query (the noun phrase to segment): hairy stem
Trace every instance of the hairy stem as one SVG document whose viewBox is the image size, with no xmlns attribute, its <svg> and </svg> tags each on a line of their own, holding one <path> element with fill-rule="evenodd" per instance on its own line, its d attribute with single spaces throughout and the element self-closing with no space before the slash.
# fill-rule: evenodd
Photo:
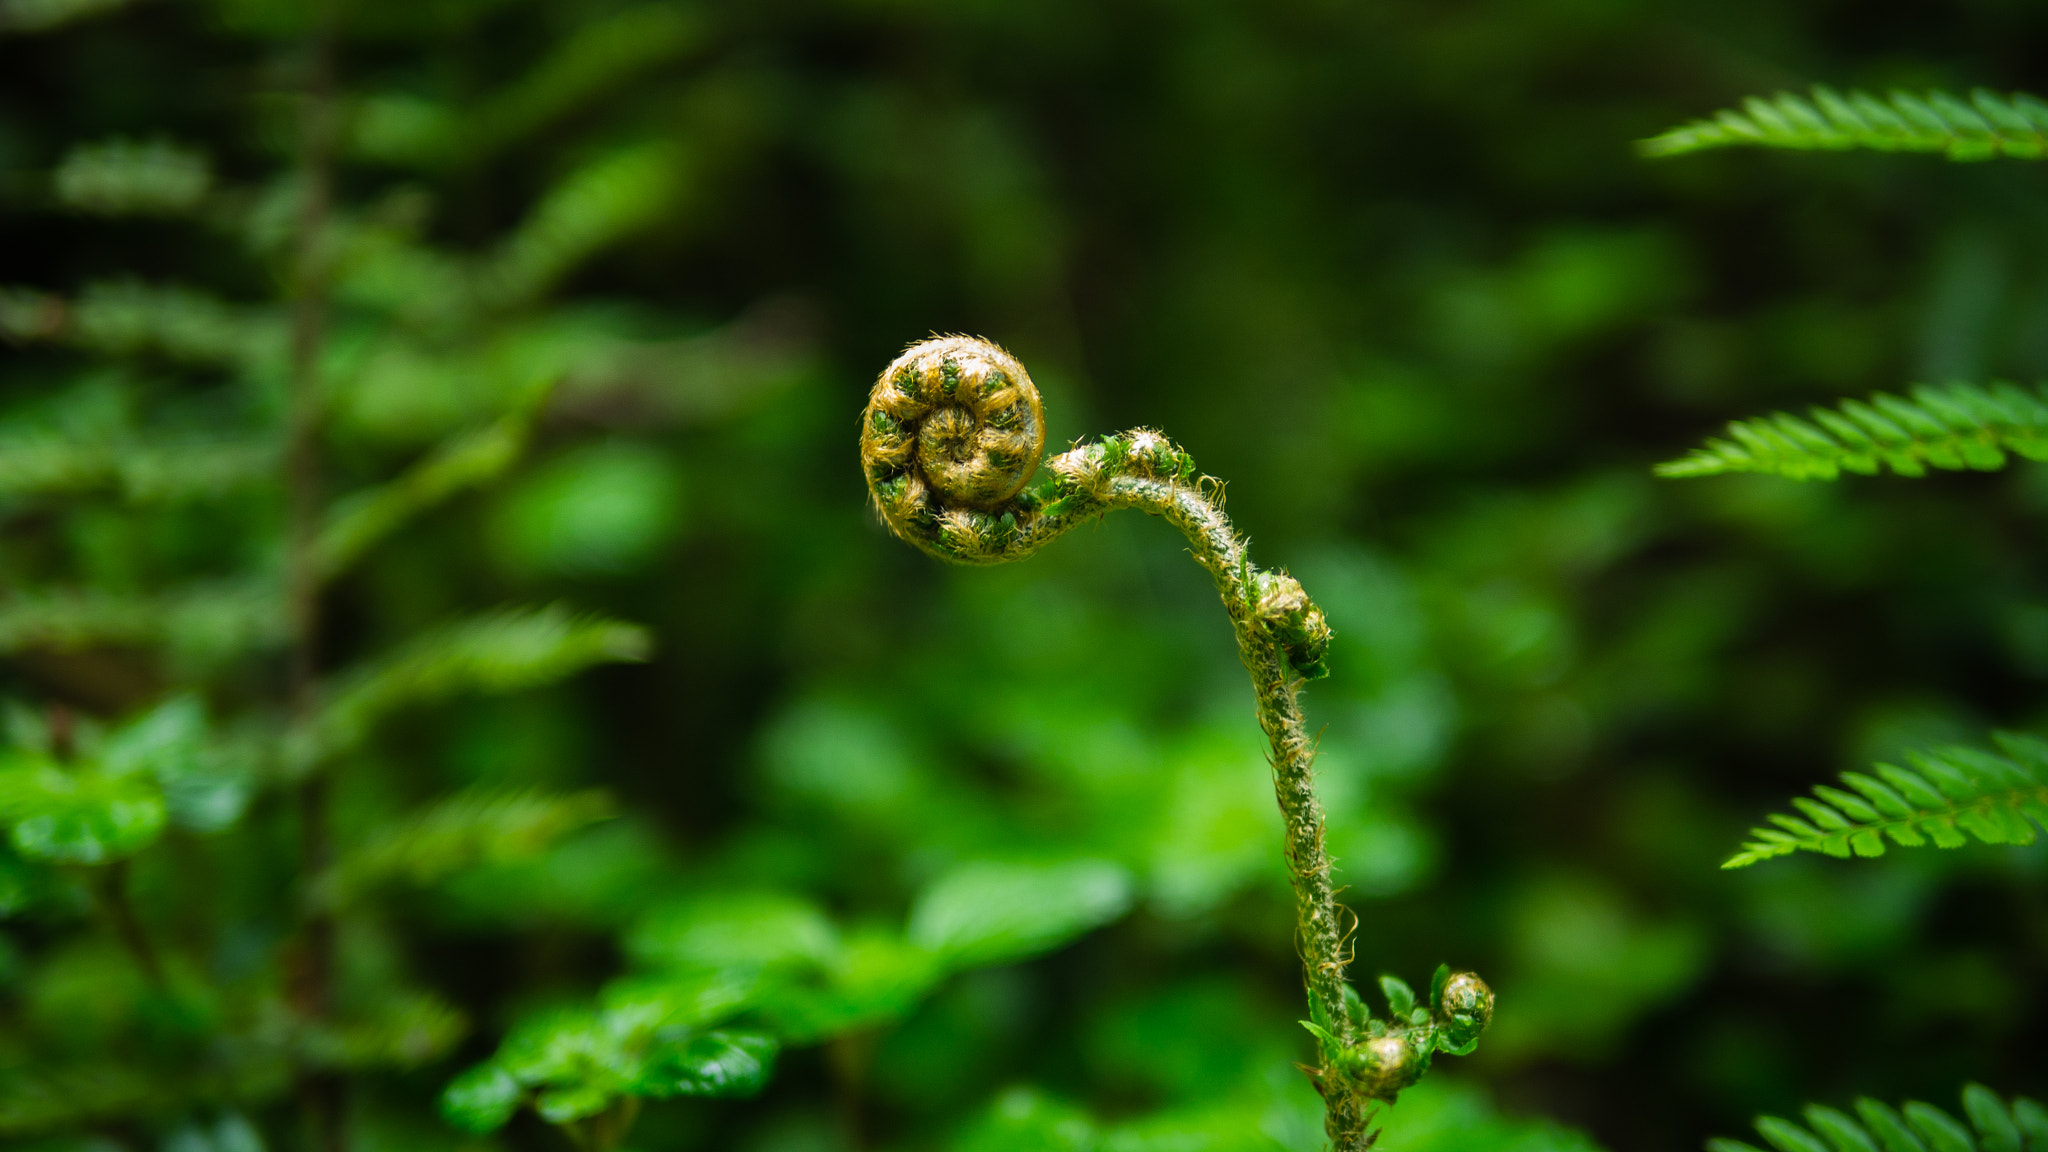
<svg viewBox="0 0 2048 1152">
<path fill-rule="evenodd" d="M 1344 910 L 1335 902 L 1321 807 L 1313 785 L 1314 743 L 1305 732 L 1297 681 L 1323 676 L 1330 632 L 1323 615 L 1292 576 L 1257 569 L 1221 509 L 1221 487 L 1161 434 L 1143 429 L 1077 447 L 1044 461 L 1044 477 L 1032 482 L 1045 434 L 1040 399 L 1021 363 L 997 346 L 972 336 L 935 337 L 910 347 L 880 374 L 862 419 L 861 459 L 877 509 L 892 532 L 938 559 L 981 566 L 1023 559 L 1074 527 L 1120 507 L 1137 509 L 1172 522 L 1215 582 L 1251 678 L 1285 829 L 1285 852 L 1296 900 L 1296 938 L 1313 1019 L 1305 1023 L 1318 1040 L 1319 1063 L 1309 1072 L 1326 1105 L 1326 1130 L 1336 1152 L 1362 1152 L 1372 1146 L 1371 1101 L 1390 1101 L 1426 1071 L 1434 1052 L 1469 1053 L 1492 1015 L 1493 994 L 1477 976 L 1439 967 L 1425 1008 L 1397 981 L 1388 993 L 1391 1017 L 1375 1020 L 1348 986 Z"/>
<path fill-rule="evenodd" d="M 307 80 L 301 136 L 300 210 L 296 221 L 292 286 L 290 397 L 284 477 L 288 503 L 287 596 L 290 629 L 289 708 L 295 725 L 310 723 L 316 701 L 321 582 L 315 548 L 321 513 L 319 434 L 321 399 L 319 364 L 326 334 L 330 271 L 326 234 L 332 203 L 338 115 L 334 63 L 335 3 L 322 2 L 308 49 Z M 337 925 L 323 903 L 311 903 L 303 925 L 299 1008 L 307 1022 L 317 1025 L 332 1017 Z M 322 1152 L 346 1152 L 346 1081 L 336 1072 L 302 1067 L 297 1073 L 298 1092 L 315 1147 Z M 302 881 L 310 883 L 326 873 L 332 858 L 327 779 L 315 764 L 298 786 Z"/>
<path fill-rule="evenodd" d="M 1285 825 L 1285 849 L 1296 900 L 1296 926 L 1307 991 L 1315 1015 L 1327 1021 L 1341 1045 L 1356 1040 L 1343 999 L 1347 962 L 1341 913 L 1331 881 L 1331 866 L 1324 842 L 1324 814 L 1313 784 L 1314 743 L 1306 733 L 1296 680 L 1281 646 L 1262 625 L 1258 611 L 1261 594 L 1246 548 L 1219 507 L 1197 487 L 1174 478 L 1120 475 L 1111 477 L 1095 499 L 1079 502 L 1041 530 L 1061 532 L 1097 511 L 1126 507 L 1164 518 L 1185 536 L 1197 561 L 1211 574 L 1232 625 L 1241 658 L 1251 677 L 1259 722 L 1268 740 L 1275 792 Z M 1371 1144 L 1367 1111 L 1354 1095 L 1328 1091 L 1326 1130 L 1337 1152 L 1360 1152 Z M 1050 535 L 1039 535 L 1037 543 L 1049 542 Z"/>
</svg>

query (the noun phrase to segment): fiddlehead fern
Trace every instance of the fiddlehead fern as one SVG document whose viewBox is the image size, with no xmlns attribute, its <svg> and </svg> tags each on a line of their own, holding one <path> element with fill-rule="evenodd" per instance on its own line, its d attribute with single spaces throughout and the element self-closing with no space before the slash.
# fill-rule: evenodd
<svg viewBox="0 0 2048 1152">
<path fill-rule="evenodd" d="M 1286 828 L 1285 852 L 1297 900 L 1297 932 L 1321 1062 L 1309 1072 L 1327 1105 L 1326 1131 L 1339 1152 L 1361 1152 L 1371 1144 L 1370 1102 L 1389 1099 L 1420 1078 L 1435 1051 L 1469 1052 L 1492 1015 L 1493 994 L 1477 976 L 1440 969 L 1425 1006 L 1399 980 L 1383 980 L 1391 1012 L 1388 1020 L 1374 1020 L 1344 976 L 1350 955 L 1324 842 L 1324 816 L 1313 786 L 1314 743 L 1306 733 L 1297 682 L 1325 675 L 1330 626 L 1298 581 L 1284 573 L 1259 570 L 1210 492 L 1221 487 L 1199 473 L 1190 457 L 1158 432 L 1141 429 L 1082 445 L 1038 463 L 1044 437 L 1041 401 L 1021 363 L 997 346 L 976 338 L 953 335 L 915 344 L 884 369 L 874 387 L 861 427 L 861 459 L 876 506 L 893 533 L 937 558 L 960 563 L 991 564 L 1024 558 L 1080 523 L 1117 508 L 1135 508 L 1173 523 L 1216 584 L 1252 680 L 1259 721 L 1268 739 L 1276 791 Z"/>
</svg>

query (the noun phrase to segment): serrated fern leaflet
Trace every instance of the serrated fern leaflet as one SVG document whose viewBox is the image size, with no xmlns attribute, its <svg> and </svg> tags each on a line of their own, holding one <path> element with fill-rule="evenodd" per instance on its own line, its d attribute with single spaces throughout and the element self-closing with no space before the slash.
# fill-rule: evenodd
<svg viewBox="0 0 2048 1152">
<path fill-rule="evenodd" d="M 2001 732 L 1993 737 L 2003 755 L 1980 749 L 1958 746 L 1910 753 L 1907 758 L 1914 770 L 1879 763 L 1873 775 L 1851 772 L 1841 775 L 1847 789 L 1817 785 L 1813 798 L 1799 797 L 1791 802 L 1804 816 L 1774 814 L 1769 818 L 1774 827 L 1752 828 L 1751 840 L 1722 867 L 1737 868 L 1804 849 L 1838 857 L 1883 855 L 1887 838 L 1901 847 L 1920 847 L 1931 841 L 1941 848 L 1961 847 L 1972 837 L 1989 844 L 2030 844 L 2036 837 L 2036 824 L 2048 829 L 2048 742 L 2029 736 Z"/>
<path fill-rule="evenodd" d="M 1770 98 L 1749 97 L 1739 110 L 1723 110 L 1711 118 L 1686 124 L 1640 142 L 1640 151 L 1651 157 L 1674 156 L 1718 147 L 1755 146 L 1802 150 L 1870 149 L 1879 151 L 1941 153 L 1954 160 L 1984 160 L 2001 155 L 2022 159 L 2048 158 L 2048 103 L 2022 92 L 2002 97 L 1979 87 L 1966 101 L 1946 92 L 1930 91 L 1921 97 L 1895 90 L 1883 97 L 1853 90 L 1845 96 L 1825 86 L 1814 86 L 1810 99 L 1782 92 Z"/>
<path fill-rule="evenodd" d="M 1755 1120 L 1756 1129 L 1776 1152 L 2013 1152 L 2048 1150 L 2048 1110 L 2029 1098 L 2015 1098 L 2009 1105 L 1991 1090 L 1976 1083 L 1963 1088 L 1962 1102 L 1969 1126 L 1934 1105 L 1910 1100 L 1896 1110 L 1867 1096 L 1855 1101 L 1856 1116 L 1818 1104 L 1808 1105 L 1802 1112 L 1806 1127 L 1768 1114 Z M 1762 1152 L 1756 1147 L 1740 1140 L 1717 1138 L 1706 1141 L 1707 1152 Z"/>
<path fill-rule="evenodd" d="M 1909 400 L 1879 392 L 1866 401 L 1847 398 L 1832 409 L 1815 407 L 1806 419 L 1783 412 L 1729 424 L 1727 439 L 1712 439 L 1683 458 L 1657 466 L 1656 472 L 1665 477 L 1686 478 L 1738 472 L 1770 473 L 1798 480 L 1837 478 L 1843 471 L 1871 476 L 1887 468 L 1903 476 L 1921 477 L 1930 469 L 1991 471 L 2004 467 L 2009 452 L 2032 460 L 2048 460 L 2048 388 L 2025 389 L 2003 381 L 1985 385 L 1960 382 L 1913 388 Z"/>
</svg>

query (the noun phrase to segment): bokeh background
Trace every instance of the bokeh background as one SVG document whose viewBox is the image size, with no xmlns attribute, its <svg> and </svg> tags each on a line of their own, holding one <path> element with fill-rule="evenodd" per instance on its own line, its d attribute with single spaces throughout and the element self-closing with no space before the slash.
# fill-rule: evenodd
<svg viewBox="0 0 2048 1152">
<path fill-rule="evenodd" d="M 2029 4 L 1571 0 L 1037 0 L 752 0 L 670 6 L 594 0 L 356 0 L 346 11 L 337 71 L 351 108 L 341 194 L 361 212 L 449 252 L 486 250 L 578 165 L 626 154 L 612 192 L 652 206 L 553 279 L 554 316 L 497 344 L 493 371 L 393 367 L 336 402 L 336 483 L 459 427 L 592 330 L 632 338 L 636 359 L 568 379 L 511 482 L 434 511 L 335 592 L 328 637 L 338 660 L 467 609 L 555 599 L 647 624 L 656 655 L 539 692 L 416 713 L 377 742 L 378 771 L 343 778 L 340 810 L 371 821 L 386 796 L 487 780 L 608 789 L 624 813 L 519 864 L 470 872 L 406 898 L 379 923 L 377 948 L 466 1011 L 473 1034 L 445 1061 L 365 1088 L 362 1122 L 391 1146 L 435 1146 L 432 1095 L 532 1004 L 584 995 L 626 966 L 621 938 L 650 907 L 695 893 L 766 889 L 805 894 L 845 923 L 898 922 L 917 887 L 964 860 L 1108 859 L 1131 879 L 1129 912 L 1051 956 L 955 978 L 890 1025 L 788 1055 L 760 1100 L 651 1106 L 633 1146 L 803 1152 L 952 1146 L 1019 1085 L 1109 1119 L 1222 1100 L 1301 1102 L 1298 976 L 1274 810 L 1245 679 L 1208 583 L 1164 524 L 1123 515 L 1009 569 L 949 570 L 888 537 L 864 504 L 854 425 L 875 371 L 928 332 L 986 334 L 1030 366 L 1056 443 L 1142 424 L 1164 429 L 1228 484 L 1229 510 L 1261 561 L 1298 574 L 1337 629 L 1332 676 L 1307 693 L 1342 884 L 1359 915 L 1358 970 L 1423 980 L 1440 960 L 1485 973 L 1501 996 L 1493 1032 L 1389 1116 L 1388 1149 L 1475 1147 L 1491 1116 L 1550 1118 L 1613 1150 L 1687 1147 L 1808 1099 L 1953 1098 L 1963 1080 L 2042 1092 L 2048 854 L 1982 847 L 1717 870 L 1752 822 L 1813 783 L 1919 744 L 2037 723 L 2048 665 L 2047 475 L 2036 466 L 1919 481 L 1654 480 L 1649 471 L 1735 417 L 1924 381 L 2048 376 L 2048 185 L 2039 166 L 1879 156 L 1727 153 L 1648 163 L 1631 142 L 1754 93 L 1809 85 L 2041 89 L 2048 14 Z M 43 177 L 78 139 L 166 138 L 206 152 L 220 181 L 265 179 L 290 158 L 278 105 L 295 33 L 289 4 L 11 1 L 18 32 L 0 38 L 0 279 L 52 292 L 124 276 L 257 301 L 272 288 L 234 248 L 180 223 L 77 221 L 39 200 Z M 102 583 L 207 567 L 205 518 L 65 522 L 61 565 L 43 512 L 16 502 L 0 532 L 9 583 L 69 566 Z M 5 691 L 119 716 L 159 691 L 150 660 L 122 649 L 23 650 L 5 659 Z M 0 353 L 0 405 L 28 412 L 83 369 L 26 346 Z M 11 1020 L 51 993 L 8 965 Z M 560 1147 L 529 1118 L 506 1146 Z"/>
</svg>

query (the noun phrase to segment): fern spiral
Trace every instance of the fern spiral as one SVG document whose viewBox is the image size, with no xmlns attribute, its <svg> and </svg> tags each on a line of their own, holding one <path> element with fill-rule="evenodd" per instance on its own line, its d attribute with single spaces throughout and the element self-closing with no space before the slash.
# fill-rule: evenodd
<svg viewBox="0 0 2048 1152">
<path fill-rule="evenodd" d="M 1469 1053 L 1492 1013 L 1493 995 L 1476 975 L 1441 970 L 1427 1006 L 1394 980 L 1390 1021 L 1372 1020 L 1344 976 L 1350 956 L 1324 841 L 1324 815 L 1313 785 L 1314 742 L 1307 733 L 1298 697 L 1298 681 L 1322 677 L 1331 633 L 1326 619 L 1298 581 L 1285 573 L 1257 569 L 1220 506 L 1221 484 L 1200 474 L 1190 456 L 1157 431 L 1141 429 L 1087 443 L 1038 463 L 1044 439 L 1042 405 L 1024 367 L 1001 347 L 977 338 L 950 335 L 914 344 L 881 372 L 862 418 L 860 449 L 871 497 L 892 533 L 941 560 L 987 565 L 1024 558 L 1069 529 L 1116 508 L 1135 508 L 1173 523 L 1216 584 L 1251 679 L 1286 831 L 1285 850 L 1296 898 L 1298 934 L 1321 1064 L 1310 1072 L 1327 1105 L 1326 1129 L 1338 1152 L 1362 1152 L 1371 1145 L 1370 1102 L 1389 1099 L 1423 1075 L 1434 1051 Z"/>
<path fill-rule="evenodd" d="M 1015 358 L 991 342 L 958 336 L 925 341 L 908 349 L 885 369 L 872 392 L 862 427 L 862 461 L 879 510 L 896 535 L 946 559 L 979 559 L 973 542 L 993 536 L 1005 515 L 1013 521 L 1022 508 L 1010 507 L 1036 471 L 1045 440 L 1041 400 L 1028 374 Z"/>
</svg>

